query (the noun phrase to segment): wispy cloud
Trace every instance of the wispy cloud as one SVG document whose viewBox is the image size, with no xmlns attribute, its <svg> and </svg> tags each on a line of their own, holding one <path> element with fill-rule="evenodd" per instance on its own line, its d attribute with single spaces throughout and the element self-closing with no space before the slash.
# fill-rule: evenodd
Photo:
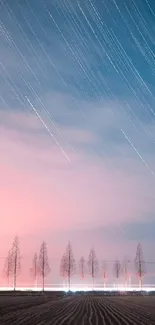
<svg viewBox="0 0 155 325">
<path fill-rule="evenodd" d="M 63 135 L 75 150 L 73 151 L 66 146 L 65 149 L 70 157 L 71 163 L 67 162 L 58 147 L 53 141 L 34 114 L 27 115 L 16 112 L 11 120 L 12 126 L 11 128 L 9 122 L 10 117 L 4 113 L 1 115 L 3 122 L 3 128 L 1 128 L 1 146 L 2 178 L 1 185 L 4 197 L 6 195 L 2 188 L 7 190 L 7 199 L 15 202 L 14 209 L 6 208 L 6 201 L 4 201 L 5 220 L 10 220 L 10 227 L 14 233 L 18 226 L 19 232 L 26 231 L 45 231 L 49 228 L 51 219 L 51 213 L 55 215 L 51 227 L 58 228 L 82 227 L 100 225 L 104 226 L 113 224 L 116 225 L 137 220 L 145 219 L 145 215 L 152 214 L 154 208 L 152 176 L 149 179 L 149 172 L 137 157 L 133 155 L 125 159 L 123 155 L 119 157 L 116 152 L 111 156 L 99 156 L 95 150 L 100 144 L 99 138 L 95 135 L 85 130 L 65 127 L 61 128 L 61 140 L 64 146 Z M 23 228 L 23 219 L 20 214 L 27 214 L 26 222 L 30 225 Z M 123 142 L 122 149 L 129 155 L 130 149 Z M 19 218 L 17 224 L 13 222 L 15 215 Z M 149 189 L 145 189 L 146 183 L 146 179 L 149 185 Z M 34 229 L 32 223 L 32 215 L 34 222 Z M 6 221 L 6 231 L 8 226 L 8 221 Z M 37 219 L 39 221 L 36 226 Z M 53 203 L 50 209 L 51 202 Z M 26 198 L 25 191 L 27 192 Z"/>
</svg>

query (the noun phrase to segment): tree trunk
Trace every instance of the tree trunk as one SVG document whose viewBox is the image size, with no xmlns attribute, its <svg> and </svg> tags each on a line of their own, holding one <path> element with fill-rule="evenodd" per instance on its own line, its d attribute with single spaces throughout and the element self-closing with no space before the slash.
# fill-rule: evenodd
<svg viewBox="0 0 155 325">
<path fill-rule="evenodd" d="M 68 282 L 69 292 L 70 290 L 70 274 L 68 277 Z"/>
<path fill-rule="evenodd" d="M 16 274 L 14 274 L 13 287 L 14 292 L 16 289 Z"/>
<path fill-rule="evenodd" d="M 44 275 L 42 279 L 43 280 L 42 285 L 42 292 L 44 292 Z"/>
<path fill-rule="evenodd" d="M 38 280 L 36 275 L 35 282 L 35 286 L 37 289 L 38 285 L 38 281 L 36 280 Z"/>
<path fill-rule="evenodd" d="M 140 275 L 139 280 L 139 287 L 141 291 L 142 289 L 142 277 Z"/>
<path fill-rule="evenodd" d="M 92 277 L 93 285 L 93 292 L 94 290 L 94 276 Z"/>
</svg>

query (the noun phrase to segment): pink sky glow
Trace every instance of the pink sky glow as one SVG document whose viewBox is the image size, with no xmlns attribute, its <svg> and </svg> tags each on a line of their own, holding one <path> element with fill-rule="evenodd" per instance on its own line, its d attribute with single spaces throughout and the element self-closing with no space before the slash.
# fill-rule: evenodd
<svg viewBox="0 0 155 325">
<path fill-rule="evenodd" d="M 106 258 L 114 258 L 118 255 L 124 254 L 126 247 L 130 248 L 134 243 L 123 242 L 125 246 L 121 247 L 124 237 L 122 228 L 125 224 L 143 220 L 147 212 L 152 213 L 155 207 L 155 203 L 152 195 L 146 196 L 147 192 L 144 186 L 145 176 L 139 175 L 136 163 L 131 160 L 132 167 L 134 172 L 132 176 L 128 170 L 118 168 L 118 157 L 116 157 L 116 164 L 111 165 L 99 158 L 90 159 L 89 154 L 81 148 L 76 147 L 76 143 L 95 143 L 95 137 L 84 130 L 64 129 L 63 134 L 71 140 L 74 146 L 74 152 L 69 151 L 70 162 L 67 161 L 58 148 L 47 134 L 26 132 L 22 131 L 22 126 L 30 130 L 39 130 L 40 123 L 31 115 L 31 125 L 21 112 L 12 122 L 12 128 L 6 124 L 1 129 L 1 136 L 0 149 L 1 153 L 0 184 L 0 213 L 2 220 L 0 231 L 0 237 L 4 239 L 0 249 L 1 256 L 6 255 L 14 237 L 17 233 L 21 240 L 21 247 L 30 260 L 34 253 L 39 247 L 42 240 L 46 240 L 49 246 L 49 255 L 60 260 L 61 255 L 70 236 L 77 256 L 83 253 L 87 256 L 92 243 L 98 250 L 98 255 L 102 258 L 101 246 L 107 247 Z M 120 229 L 120 241 L 114 244 L 98 235 L 98 230 L 107 227 L 114 233 L 116 227 Z M 13 128 L 15 119 L 19 123 L 20 129 Z"/>
</svg>

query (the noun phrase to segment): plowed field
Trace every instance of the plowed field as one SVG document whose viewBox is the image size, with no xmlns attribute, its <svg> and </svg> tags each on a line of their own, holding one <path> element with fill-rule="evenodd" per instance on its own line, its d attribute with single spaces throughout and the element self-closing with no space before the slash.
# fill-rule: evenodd
<svg viewBox="0 0 155 325">
<path fill-rule="evenodd" d="M 101 325 L 99 324 L 108 325 L 148 325 L 155 324 L 155 297 L 151 297 L 147 296 L 143 297 L 111 297 L 87 295 L 72 295 L 74 296 L 60 297 L 52 297 L 48 296 L 38 297 L 0 297 L 0 324 L 3 325 L 74 325 Z"/>
</svg>

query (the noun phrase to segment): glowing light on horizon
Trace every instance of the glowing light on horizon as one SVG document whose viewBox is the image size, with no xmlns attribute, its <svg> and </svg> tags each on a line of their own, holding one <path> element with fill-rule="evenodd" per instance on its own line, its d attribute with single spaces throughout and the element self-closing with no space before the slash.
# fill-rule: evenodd
<svg viewBox="0 0 155 325">
<path fill-rule="evenodd" d="M 148 285 L 150 286 L 146 286 L 142 287 L 142 289 L 138 286 L 134 286 L 126 287 L 122 286 L 114 287 L 113 286 L 107 287 L 94 287 L 94 289 L 93 289 L 89 286 L 90 287 L 86 286 L 80 287 L 81 286 L 72 287 L 70 290 L 72 292 L 85 291 L 83 292 L 92 291 L 101 291 L 105 292 L 109 291 L 110 292 L 114 291 L 117 292 L 130 292 L 134 291 L 138 292 L 143 291 L 148 292 L 155 291 L 155 285 Z M 17 286 L 16 291 L 42 291 L 42 287 L 38 287 L 40 286 L 36 287 L 18 287 Z M 66 285 L 66 287 L 46 287 L 45 286 L 44 291 L 61 291 L 68 292 L 69 290 L 69 289 Z M 0 287 L 0 291 L 13 291 L 13 288 L 11 287 Z"/>
</svg>

